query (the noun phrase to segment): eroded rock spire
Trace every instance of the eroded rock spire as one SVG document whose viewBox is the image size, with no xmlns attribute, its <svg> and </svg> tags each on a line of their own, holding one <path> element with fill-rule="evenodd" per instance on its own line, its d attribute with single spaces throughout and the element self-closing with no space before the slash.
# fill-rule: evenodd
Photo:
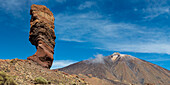
<svg viewBox="0 0 170 85">
<path fill-rule="evenodd" d="M 56 37 L 54 31 L 54 17 L 52 12 L 45 6 L 41 5 L 37 5 L 33 4 L 31 7 L 30 13 L 31 17 L 30 23 L 31 27 L 30 25 L 29 41 L 33 44 L 31 45 L 35 45 L 37 50 L 35 54 L 27 58 L 29 60 L 35 61 L 36 62 L 42 66 L 48 68 L 50 68 L 52 66 L 53 58 L 55 43 L 55 39 Z"/>
</svg>

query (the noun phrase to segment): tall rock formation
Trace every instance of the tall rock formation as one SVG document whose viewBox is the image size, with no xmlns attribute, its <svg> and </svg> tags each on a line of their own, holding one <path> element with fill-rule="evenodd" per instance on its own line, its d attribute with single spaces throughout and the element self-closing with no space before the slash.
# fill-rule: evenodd
<svg viewBox="0 0 170 85">
<path fill-rule="evenodd" d="M 55 39 L 56 37 L 54 31 L 54 17 L 52 12 L 45 6 L 41 5 L 37 5 L 33 4 L 31 7 L 30 13 L 31 17 L 30 23 L 31 27 L 30 25 L 29 41 L 33 44 L 31 45 L 35 45 L 37 50 L 35 54 L 27 58 L 28 60 L 32 60 L 32 61 L 36 62 L 42 66 L 46 68 L 50 68 L 52 66 L 53 58 L 55 43 Z"/>
</svg>

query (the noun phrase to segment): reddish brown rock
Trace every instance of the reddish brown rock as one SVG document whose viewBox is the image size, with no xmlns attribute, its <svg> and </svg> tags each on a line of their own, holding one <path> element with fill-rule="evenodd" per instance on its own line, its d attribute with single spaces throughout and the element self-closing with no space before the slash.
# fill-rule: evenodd
<svg viewBox="0 0 170 85">
<path fill-rule="evenodd" d="M 55 39 L 56 37 L 54 31 L 54 17 L 52 12 L 45 6 L 41 5 L 37 5 L 33 4 L 31 7 L 30 13 L 31 17 L 30 24 L 31 25 L 30 27 L 29 40 L 32 44 L 36 46 L 37 52 L 33 55 L 27 58 L 29 60 L 35 61 L 36 62 L 42 66 L 46 68 L 50 68 L 52 66 L 53 58 L 55 43 Z"/>
</svg>

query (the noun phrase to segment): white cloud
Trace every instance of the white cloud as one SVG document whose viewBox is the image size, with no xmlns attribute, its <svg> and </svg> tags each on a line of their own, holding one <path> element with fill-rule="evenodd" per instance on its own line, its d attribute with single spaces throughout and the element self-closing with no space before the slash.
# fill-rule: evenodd
<svg viewBox="0 0 170 85">
<path fill-rule="evenodd" d="M 136 8 L 134 8 L 134 11 L 138 11 L 138 9 Z"/>
<path fill-rule="evenodd" d="M 21 10 L 20 6 L 21 6 L 23 2 L 19 0 L 1 0 L 0 3 L 1 3 L 0 8 L 2 8 L 8 11 L 15 10 Z"/>
<path fill-rule="evenodd" d="M 166 0 L 147 0 L 148 6 L 147 4 L 147 8 L 143 9 L 143 13 L 146 13 L 148 15 L 143 18 L 150 20 L 151 20 L 159 16 L 159 15 L 167 13 L 168 15 L 170 12 L 170 6 L 168 5 L 168 1 Z"/>
<path fill-rule="evenodd" d="M 0 0 L 0 8 L 3 10 L 5 11 L 3 12 L 10 13 L 16 17 L 24 17 L 20 14 L 23 14 L 21 13 L 26 11 L 24 10 L 28 10 L 28 12 L 29 12 L 31 5 L 38 2 L 44 2 L 44 0 Z"/>
<path fill-rule="evenodd" d="M 8 11 L 13 11 L 22 10 L 23 8 L 27 8 L 26 7 L 31 5 L 36 2 L 40 2 L 44 0 L 30 0 L 26 1 L 28 0 L 23 1 L 19 0 L 1 0 L 0 3 L 0 8 L 2 8 Z M 30 7 L 29 6 L 29 8 L 30 8 Z"/>
<path fill-rule="evenodd" d="M 62 3 L 66 2 L 66 0 L 56 0 L 57 2 Z"/>
<path fill-rule="evenodd" d="M 92 59 L 91 63 L 100 63 L 104 64 L 104 56 L 102 54 L 93 55 L 95 56 L 95 59 Z"/>
<path fill-rule="evenodd" d="M 151 8 L 143 9 L 143 12 L 148 13 L 148 16 L 143 17 L 146 19 L 152 19 L 156 17 L 157 17 L 162 14 L 169 13 L 170 11 L 169 12 L 170 8 L 170 7 L 166 6 L 168 7 L 159 7 Z"/>
<path fill-rule="evenodd" d="M 170 61 L 170 59 L 159 58 L 157 59 L 149 59 L 146 61 L 159 61 L 157 62 L 162 61 Z"/>
<path fill-rule="evenodd" d="M 152 43 L 148 43 L 134 44 L 128 44 L 130 43 L 119 45 L 121 44 L 109 43 L 105 43 L 105 47 L 103 47 L 104 50 L 108 50 L 113 51 L 111 50 L 118 51 L 129 52 L 133 52 L 148 53 L 163 53 L 170 54 L 170 48 L 169 50 L 170 46 L 169 44 L 165 44 L 157 43 L 159 44 Z M 100 49 L 102 49 L 101 47 Z"/>
<path fill-rule="evenodd" d="M 80 10 L 87 8 L 89 8 L 94 5 L 96 4 L 94 2 L 86 1 L 86 2 L 82 4 L 77 8 Z"/>
<path fill-rule="evenodd" d="M 51 69 L 55 69 L 64 67 L 77 62 L 79 61 L 69 60 L 57 60 L 53 61 L 53 63 Z"/>
<path fill-rule="evenodd" d="M 96 39 L 105 38 L 110 38 L 120 37 L 119 33 L 120 33 L 124 31 L 135 31 L 136 27 L 135 29 L 136 26 L 134 25 L 123 23 L 111 23 L 110 21 L 106 20 L 100 20 L 100 19 L 102 16 L 98 14 L 94 13 L 88 13 L 86 14 L 73 15 L 67 16 L 69 15 L 60 14 L 55 17 L 55 24 L 57 28 L 56 31 L 57 34 L 59 39 L 61 40 L 66 39 L 73 39 L 81 41 L 85 41 L 87 40 L 89 41 L 92 37 L 92 42 L 94 37 Z M 131 34 L 124 33 L 124 34 L 129 35 Z M 119 31 L 121 32 L 118 32 Z"/>
<path fill-rule="evenodd" d="M 169 44 L 170 40 L 168 36 L 167 35 L 169 34 L 167 29 L 161 28 L 150 28 L 138 25 L 127 23 L 114 23 L 106 19 L 104 19 L 104 17 L 97 13 L 91 12 L 84 14 L 77 14 L 73 15 L 61 14 L 56 15 L 55 20 L 56 18 L 55 24 L 57 28 L 55 29 L 59 40 L 71 41 L 80 42 L 84 41 L 85 42 L 89 42 L 93 44 L 95 49 L 96 48 L 100 48 L 105 50 L 114 51 L 123 51 L 134 52 L 153 53 L 165 53 L 170 54 L 170 46 Z"/>
<path fill-rule="evenodd" d="M 84 41 L 75 39 L 63 38 L 58 38 L 61 40 L 66 41 L 79 42 L 86 42 Z"/>
</svg>

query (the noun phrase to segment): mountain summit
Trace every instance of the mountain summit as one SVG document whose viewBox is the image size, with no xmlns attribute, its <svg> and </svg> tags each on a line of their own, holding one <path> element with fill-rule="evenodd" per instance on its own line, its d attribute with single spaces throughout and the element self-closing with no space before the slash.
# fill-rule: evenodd
<svg viewBox="0 0 170 85">
<path fill-rule="evenodd" d="M 100 81 L 98 81 L 101 85 L 106 84 L 111 84 L 109 85 L 118 84 L 122 85 L 124 84 L 144 85 L 144 84 L 149 85 L 168 85 L 170 82 L 170 71 L 167 70 L 161 67 L 143 60 L 137 58 L 130 55 L 123 54 L 117 53 L 113 53 L 112 55 L 103 57 L 102 60 L 104 62 L 93 62 L 97 60 L 95 59 L 82 61 L 71 65 L 60 69 L 58 70 L 63 71 L 71 74 L 75 74 L 79 75 L 82 74 L 86 76 L 92 75 L 91 76 L 91 77 L 95 77 L 103 81 L 107 82 L 108 83 L 103 83 Z M 96 81 L 89 81 L 90 83 L 94 83 Z M 87 80 L 89 80 L 88 78 Z"/>
</svg>

